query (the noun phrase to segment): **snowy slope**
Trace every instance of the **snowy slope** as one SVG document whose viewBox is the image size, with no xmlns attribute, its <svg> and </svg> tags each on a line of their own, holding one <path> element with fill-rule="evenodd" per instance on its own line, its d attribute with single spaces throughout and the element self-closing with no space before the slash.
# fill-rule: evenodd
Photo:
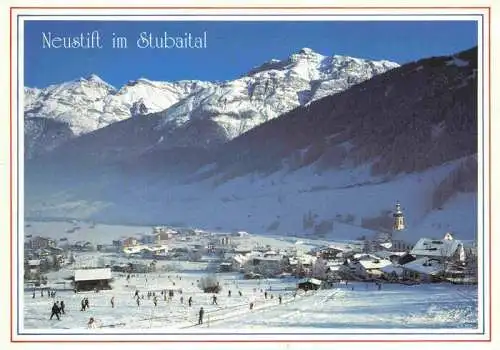
<svg viewBox="0 0 500 350">
<path fill-rule="evenodd" d="M 212 178 L 189 184 L 172 185 L 160 179 L 146 183 L 129 179 L 121 184 L 115 177 L 108 183 L 100 183 L 98 187 L 82 184 L 80 189 L 54 194 L 43 193 L 37 196 L 27 193 L 28 208 L 26 215 L 32 217 L 68 217 L 87 218 L 105 222 L 154 224 L 159 223 L 227 231 L 240 230 L 264 234 L 321 237 L 329 239 L 355 239 L 375 232 L 377 227 L 362 227 L 368 219 L 387 217 L 397 200 L 401 201 L 406 214 L 408 229 L 403 238 L 412 241 L 424 236 L 440 238 L 446 231 L 453 231 L 459 239 L 474 239 L 477 233 L 477 193 L 459 193 L 451 198 L 439 209 L 433 209 L 432 195 L 441 182 L 464 161 L 458 160 L 423 172 L 398 176 L 390 181 L 372 177 L 366 167 L 342 171 L 330 171 L 314 175 L 314 167 L 309 167 L 290 173 L 282 171 L 265 176 L 254 174 L 240 177 L 221 183 Z M 312 217 L 311 223 L 307 223 L 308 217 Z"/>
<path fill-rule="evenodd" d="M 128 283 L 123 275 L 114 274 L 113 290 L 75 294 L 70 290 L 62 290 L 62 284 L 51 284 L 57 291 L 56 300 L 64 300 L 66 309 L 60 320 L 49 320 L 51 306 L 54 300 L 48 297 L 46 292 L 43 298 L 38 289 L 33 299 L 32 288 L 27 288 L 21 301 L 23 328 L 28 331 L 38 330 L 38 334 L 62 329 L 86 332 L 91 334 L 132 330 L 147 334 L 161 329 L 168 333 L 181 329 L 194 332 L 217 330 L 237 331 L 252 330 L 264 332 L 334 332 L 338 330 L 354 333 L 364 329 L 408 330 L 457 329 L 478 329 L 478 293 L 476 287 L 445 284 L 436 284 L 409 286 L 385 283 L 380 291 L 374 284 L 354 282 L 331 289 L 304 293 L 300 290 L 294 298 L 293 290 L 298 280 L 290 279 L 245 280 L 233 273 L 218 274 L 223 288 L 217 299 L 218 305 L 211 304 L 212 294 L 200 292 L 196 281 L 207 272 L 201 269 L 188 271 L 191 266 L 180 266 L 179 271 L 168 273 L 134 274 Z M 145 297 L 138 306 L 133 296 L 136 289 L 146 296 L 148 290 L 160 296 L 156 308 L 152 299 Z M 164 300 L 159 291 L 164 289 L 176 290 L 173 300 Z M 87 311 L 79 311 L 82 297 L 88 297 L 90 306 Z M 203 325 L 198 326 L 198 311 L 202 306 L 205 311 Z M 87 330 L 87 323 L 90 317 L 94 317 L 98 327 Z M 189 297 L 193 297 L 193 304 L 190 308 L 186 301 Z M 110 298 L 115 297 L 115 307 L 111 307 Z M 55 275 L 51 274 L 51 282 L 57 282 Z M 251 301 L 255 305 L 253 310 L 248 309 Z M 278 301 L 278 295 L 282 296 L 282 305 Z M 264 290 L 270 296 L 265 299 Z M 227 296 L 230 289 L 233 296 Z M 183 290 L 182 296 L 176 291 Z"/>
</svg>

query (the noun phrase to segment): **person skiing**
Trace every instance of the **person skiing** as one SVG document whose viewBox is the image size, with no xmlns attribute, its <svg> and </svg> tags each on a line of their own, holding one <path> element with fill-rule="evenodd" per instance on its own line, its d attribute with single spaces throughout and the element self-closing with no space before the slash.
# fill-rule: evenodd
<svg viewBox="0 0 500 350">
<path fill-rule="evenodd" d="M 86 309 L 85 299 L 84 297 L 81 301 L 81 311 L 85 311 Z"/>
<path fill-rule="evenodd" d="M 250 308 L 250 310 L 253 310 L 254 304 L 253 302 L 250 302 L 250 306 L 249 304 Z"/>
<path fill-rule="evenodd" d="M 192 303 L 192 300 L 193 302 L 191 295 L 188 300 L 189 307 L 191 307 Z"/>
<path fill-rule="evenodd" d="M 239 292 L 239 295 L 241 298 L 242 294 L 241 289 Z"/>
<path fill-rule="evenodd" d="M 217 302 L 217 296 L 214 294 L 212 298 L 212 304 L 214 305 L 218 305 Z"/>
<path fill-rule="evenodd" d="M 228 293 L 228 297 L 231 297 L 231 290 L 229 290 Z"/>
<path fill-rule="evenodd" d="M 198 323 L 199 325 L 203 324 L 203 322 L 204 310 L 202 306 L 199 311 L 199 318 Z"/>
<path fill-rule="evenodd" d="M 282 304 L 282 297 L 280 294 L 278 298 L 279 300 L 279 304 Z"/>
<path fill-rule="evenodd" d="M 88 297 L 85 297 L 84 301 L 85 303 L 85 309 L 87 309 L 91 306 L 89 306 L 89 301 Z"/>
<path fill-rule="evenodd" d="M 267 299 L 268 293 L 266 292 L 268 291 L 264 292 L 265 299 Z"/>
<path fill-rule="evenodd" d="M 183 304 L 184 299 L 182 295 L 180 298 L 180 303 Z"/>
<path fill-rule="evenodd" d="M 91 316 L 87 324 L 87 327 L 90 329 L 96 328 L 95 321 L 96 320 L 92 317 Z"/>
<path fill-rule="evenodd" d="M 64 301 L 61 301 L 60 304 L 60 310 L 62 314 L 65 314 L 65 305 Z"/>
<path fill-rule="evenodd" d="M 113 309 L 115 305 L 114 302 L 114 296 L 113 296 L 110 301 L 112 307 Z"/>
<path fill-rule="evenodd" d="M 60 320 L 59 313 L 60 315 L 60 310 L 56 302 L 55 304 L 55 301 L 52 307 L 51 313 L 50 320 L 52 320 L 53 316 L 56 316 L 58 320 Z"/>
<path fill-rule="evenodd" d="M 153 296 L 153 301 L 155 308 L 157 305 L 158 300 L 156 296 L 154 298 Z"/>
</svg>

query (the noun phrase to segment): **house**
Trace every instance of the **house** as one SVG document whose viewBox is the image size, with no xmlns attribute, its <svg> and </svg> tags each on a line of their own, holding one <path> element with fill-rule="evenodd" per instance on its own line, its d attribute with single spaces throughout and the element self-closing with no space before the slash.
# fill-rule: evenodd
<svg viewBox="0 0 500 350">
<path fill-rule="evenodd" d="M 110 283 L 112 279 L 111 270 L 110 268 L 99 268 L 97 269 L 79 269 L 74 271 L 74 279 L 73 277 L 75 291 L 87 291 L 96 290 L 111 289 Z"/>
<path fill-rule="evenodd" d="M 51 247 L 55 247 L 56 245 L 56 241 L 52 239 L 44 237 L 38 236 L 37 237 L 33 237 L 30 241 L 30 248 L 33 249 L 47 249 Z"/>
<path fill-rule="evenodd" d="M 168 244 L 170 239 L 173 237 L 173 232 L 169 231 L 163 231 L 155 234 L 155 244 Z"/>
<path fill-rule="evenodd" d="M 453 239 L 439 239 L 421 238 L 417 242 L 413 248 L 410 253 L 416 257 L 417 259 L 425 257 L 452 260 L 460 260 L 460 254 L 463 249 L 463 245 L 461 241 Z"/>
<path fill-rule="evenodd" d="M 27 260 L 25 264 L 25 275 L 27 279 L 34 279 L 38 276 L 39 276 L 41 268 L 41 260 L 37 259 L 36 260 L 32 259 L 33 260 Z"/>
<path fill-rule="evenodd" d="M 328 246 L 330 247 L 323 248 L 319 250 L 319 256 L 326 260 L 333 260 L 337 258 L 340 253 L 342 253 L 342 250 L 339 249 L 332 246 Z"/>
<path fill-rule="evenodd" d="M 230 263 L 224 262 L 219 265 L 219 272 L 231 272 L 232 270 L 232 264 Z"/>
<path fill-rule="evenodd" d="M 311 278 L 300 281 L 297 285 L 297 289 L 300 289 L 305 291 L 312 290 L 317 290 L 321 287 L 322 283 L 322 281 L 317 279 Z"/>
<path fill-rule="evenodd" d="M 383 273 L 381 269 L 387 266 L 392 265 L 392 262 L 388 260 L 375 258 L 376 259 L 363 259 L 359 260 L 359 264 L 361 265 L 364 270 L 363 276 L 364 275 L 365 275 L 370 278 L 377 278 L 382 277 Z"/>
<path fill-rule="evenodd" d="M 145 234 L 141 236 L 141 243 L 144 244 L 155 244 L 157 243 L 157 239 L 158 235 L 156 234 Z"/>
<path fill-rule="evenodd" d="M 388 280 L 397 280 L 402 278 L 404 273 L 404 271 L 403 267 L 399 265 L 392 264 L 390 265 L 384 266 L 381 270 L 383 274 L 384 277 Z"/>
<path fill-rule="evenodd" d="M 123 244 L 124 247 L 129 247 L 136 246 L 138 243 L 137 239 L 134 237 L 129 237 L 124 240 L 122 244 Z"/>
<path fill-rule="evenodd" d="M 239 254 L 235 254 L 231 259 L 232 267 L 233 270 L 238 271 L 243 268 L 245 263 L 246 263 L 247 259 L 244 255 Z"/>
<path fill-rule="evenodd" d="M 277 275 L 281 273 L 283 269 L 286 262 L 281 256 L 274 257 L 254 256 L 247 260 L 245 265 L 245 269 L 252 272 L 264 275 L 264 276 Z"/>
<path fill-rule="evenodd" d="M 445 269 L 444 265 L 439 258 L 432 258 L 424 257 L 408 263 L 402 266 L 403 270 L 403 278 L 408 279 L 425 282 L 439 281 L 444 273 Z"/>
</svg>

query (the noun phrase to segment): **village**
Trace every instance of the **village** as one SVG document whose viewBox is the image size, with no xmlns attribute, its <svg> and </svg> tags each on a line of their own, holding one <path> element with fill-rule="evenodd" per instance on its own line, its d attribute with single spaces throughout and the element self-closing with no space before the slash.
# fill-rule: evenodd
<svg viewBox="0 0 500 350">
<path fill-rule="evenodd" d="M 111 303 L 113 309 L 126 297 L 128 307 L 141 307 L 145 302 L 157 306 L 159 302 L 171 304 L 174 298 L 183 306 L 199 305 L 202 299 L 206 309 L 192 310 L 181 321 L 187 327 L 202 321 L 188 318 L 216 312 L 222 298 L 234 300 L 239 299 L 237 306 L 248 310 L 259 309 L 268 303 L 277 304 L 293 302 L 299 297 L 319 291 L 334 293 L 339 290 L 352 291 L 361 286 L 367 291 L 375 292 L 393 285 L 411 286 L 424 284 L 477 285 L 477 249 L 474 242 L 463 241 L 446 231 L 442 237 L 421 237 L 412 245 L 401 240 L 401 234 L 405 229 L 404 215 L 398 202 L 393 214 L 393 232 L 374 235 L 372 239 L 336 242 L 325 242 L 302 239 L 266 239 L 246 232 L 217 233 L 196 229 L 173 228 L 161 226 L 153 227 L 152 231 L 110 240 L 109 244 L 96 244 L 83 240 L 69 240 L 66 236 L 58 239 L 32 235 L 25 237 L 24 258 L 25 309 L 40 299 L 50 298 L 54 303 L 52 311 L 59 309 L 58 318 L 64 310 L 58 303 L 62 295 L 78 308 L 85 312 L 85 299 L 89 294 L 95 307 L 97 297 L 102 308 Z M 69 236 L 78 232 L 83 224 L 75 221 L 66 231 Z M 149 315 L 150 327 L 155 318 Z M 86 224 L 95 228 L 95 223 Z"/>
</svg>

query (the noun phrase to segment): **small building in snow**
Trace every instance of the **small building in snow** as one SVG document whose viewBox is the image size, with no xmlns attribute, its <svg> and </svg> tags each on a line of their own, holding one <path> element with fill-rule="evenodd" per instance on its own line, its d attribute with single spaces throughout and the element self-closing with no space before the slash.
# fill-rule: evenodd
<svg viewBox="0 0 500 350">
<path fill-rule="evenodd" d="M 439 281 L 444 274 L 445 268 L 443 264 L 440 259 L 423 257 L 408 263 L 402 266 L 403 270 L 403 278 L 413 280 L 424 282 L 428 282 Z"/>
<path fill-rule="evenodd" d="M 74 279 L 73 277 L 75 291 L 79 292 L 80 291 L 103 290 L 111 289 L 110 283 L 112 279 L 111 270 L 110 268 L 99 268 L 95 269 L 82 269 L 74 270 Z"/>
<path fill-rule="evenodd" d="M 297 289 L 300 289 L 305 291 L 312 290 L 317 290 L 321 287 L 322 283 L 322 281 L 317 279 L 311 278 L 300 281 L 297 285 Z"/>
</svg>

